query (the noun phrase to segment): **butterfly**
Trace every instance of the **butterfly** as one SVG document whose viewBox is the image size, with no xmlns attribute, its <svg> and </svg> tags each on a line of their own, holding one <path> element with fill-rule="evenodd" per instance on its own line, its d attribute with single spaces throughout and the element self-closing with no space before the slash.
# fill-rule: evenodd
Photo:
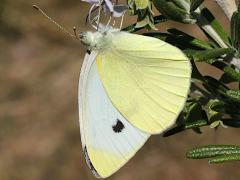
<svg viewBox="0 0 240 180">
<path fill-rule="evenodd" d="M 173 125 L 184 106 L 187 98 L 191 79 L 191 67 L 190 62 L 181 50 L 161 40 L 151 37 L 124 32 L 117 29 L 105 27 L 96 32 L 88 32 L 80 34 L 80 40 L 88 49 L 84 59 L 80 74 L 79 87 L 79 109 L 81 140 L 84 154 L 87 163 L 92 172 L 96 177 L 105 178 L 110 176 L 125 164 L 144 144 L 152 134 L 159 134 L 165 131 Z"/>
</svg>

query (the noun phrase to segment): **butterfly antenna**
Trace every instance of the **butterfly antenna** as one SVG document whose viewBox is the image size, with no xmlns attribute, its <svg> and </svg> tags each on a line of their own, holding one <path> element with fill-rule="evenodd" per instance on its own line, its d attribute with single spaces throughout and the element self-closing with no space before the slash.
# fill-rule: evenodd
<svg viewBox="0 0 240 180">
<path fill-rule="evenodd" d="M 79 40 L 79 38 L 77 34 L 77 29 L 74 25 L 73 29 L 74 35 L 77 40 Z"/>
<path fill-rule="evenodd" d="M 40 12 L 43 16 L 45 16 L 48 20 L 54 24 L 65 33 L 69 35 L 71 37 L 78 39 L 77 32 L 76 34 L 76 29 L 77 28 L 73 27 L 74 35 L 72 34 L 64 28 L 51 18 L 40 8 L 36 5 L 33 5 L 33 8 Z"/>
</svg>

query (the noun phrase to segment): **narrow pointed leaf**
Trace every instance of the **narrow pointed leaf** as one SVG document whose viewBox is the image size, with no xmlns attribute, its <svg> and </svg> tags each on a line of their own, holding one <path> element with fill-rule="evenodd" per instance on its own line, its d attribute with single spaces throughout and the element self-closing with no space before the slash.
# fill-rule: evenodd
<svg viewBox="0 0 240 180">
<path fill-rule="evenodd" d="M 240 126 L 240 118 L 239 120 L 235 119 L 223 119 L 222 121 L 224 125 L 232 127 L 239 128 Z"/>
<path fill-rule="evenodd" d="M 212 77 L 208 76 L 204 76 L 205 83 L 204 86 L 210 91 L 214 94 L 225 95 L 225 93 L 230 89 L 222 83 Z"/>
<path fill-rule="evenodd" d="M 148 7 L 149 1 L 150 0 L 135 0 L 136 8 L 137 9 L 144 9 Z"/>
<path fill-rule="evenodd" d="M 232 44 L 239 52 L 240 48 L 240 31 L 239 33 L 240 29 L 240 12 L 234 12 L 231 19 L 231 36 Z"/>
<path fill-rule="evenodd" d="M 208 145 L 206 146 L 198 147 L 187 151 L 186 156 L 187 158 L 198 159 L 208 158 L 215 157 L 221 155 L 238 154 L 240 154 L 240 148 L 239 146 L 231 145 Z"/>
<path fill-rule="evenodd" d="M 153 3 L 157 10 L 163 15 L 169 19 L 184 23 L 188 23 L 193 24 L 197 21 L 193 18 L 190 12 L 190 5 L 188 0 L 153 0 Z"/>
<path fill-rule="evenodd" d="M 122 29 L 122 31 L 126 31 L 130 33 L 133 33 L 138 31 L 142 29 L 144 29 L 144 27 L 138 28 L 136 28 L 136 24 L 137 23 L 133 24 Z M 152 19 L 154 19 L 154 24 L 158 24 L 164 22 L 168 21 L 167 20 L 164 16 L 160 15 L 158 16 L 156 16 Z"/>
<path fill-rule="evenodd" d="M 216 32 L 227 45 L 231 45 L 230 44 L 229 38 L 230 39 L 228 35 L 223 28 L 215 18 L 211 12 L 206 8 L 204 8 L 203 10 L 202 8 L 201 16 L 203 16 Z"/>
<path fill-rule="evenodd" d="M 221 119 L 223 115 L 223 113 L 221 112 L 224 106 L 224 103 L 221 101 L 217 99 L 210 99 L 209 101 L 204 107 L 206 114 L 207 114 L 208 120 L 211 124 L 213 127 L 213 122 L 221 120 Z"/>
<path fill-rule="evenodd" d="M 194 12 L 204 1 L 205 0 L 191 0 L 190 12 Z"/>
<path fill-rule="evenodd" d="M 236 81 L 236 82 L 240 82 L 240 72 L 239 72 L 234 69 L 228 64 L 224 63 L 226 62 L 220 61 L 216 61 L 211 64 L 216 67 L 217 67 L 217 68 L 222 70 L 224 73 L 220 80 L 224 83 L 228 83 Z"/>
<path fill-rule="evenodd" d="M 239 104 L 240 106 L 240 90 L 230 90 L 226 91 L 226 97 L 230 98 L 231 100 Z"/>
<path fill-rule="evenodd" d="M 176 34 L 172 34 L 156 32 L 151 32 L 149 33 L 144 33 L 143 35 L 154 37 L 160 39 L 169 43 L 183 50 L 188 49 L 202 50 L 208 48 L 212 47 L 211 46 L 204 42 L 202 44 L 201 41 L 189 36 L 176 36 Z"/>
<path fill-rule="evenodd" d="M 215 59 L 222 56 L 222 55 L 226 55 L 231 54 L 235 51 L 230 48 L 214 48 L 216 49 L 211 49 L 199 51 L 195 50 L 186 50 L 185 52 L 189 58 L 190 58 L 197 62 L 206 61 L 208 61 L 212 59 Z"/>
<path fill-rule="evenodd" d="M 162 135 L 165 137 L 167 137 L 183 131 L 188 129 L 192 129 L 197 128 L 204 126 L 209 125 L 208 121 L 204 119 L 200 120 L 198 120 L 191 122 L 188 123 L 188 121 L 186 124 L 175 127 L 167 131 Z"/>
<path fill-rule="evenodd" d="M 220 163 L 229 162 L 236 161 L 240 161 L 240 153 L 236 154 L 225 155 L 219 156 L 209 159 L 209 163 L 212 164 Z"/>
<path fill-rule="evenodd" d="M 175 36 L 179 39 L 184 43 L 186 43 L 191 44 L 191 45 L 199 48 L 200 49 L 212 49 L 212 46 L 208 43 L 204 41 L 198 39 L 183 32 L 174 28 L 170 28 L 172 29 L 168 29 L 168 32 Z"/>
</svg>

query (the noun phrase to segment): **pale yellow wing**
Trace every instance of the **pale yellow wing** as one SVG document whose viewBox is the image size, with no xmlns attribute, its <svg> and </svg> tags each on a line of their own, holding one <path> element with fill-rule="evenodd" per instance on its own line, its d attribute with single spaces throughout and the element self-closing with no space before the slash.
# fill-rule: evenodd
<svg viewBox="0 0 240 180">
<path fill-rule="evenodd" d="M 139 35 L 121 32 L 113 34 L 112 43 L 109 47 L 109 49 L 99 52 L 96 61 L 99 74 L 104 87 L 113 104 L 128 121 L 136 127 L 145 132 L 153 134 L 160 133 L 164 131 L 176 122 L 175 121 L 183 107 L 185 103 L 190 85 L 191 73 L 191 66 L 189 61 L 185 55 L 177 48 L 173 46 L 155 38 Z"/>
</svg>

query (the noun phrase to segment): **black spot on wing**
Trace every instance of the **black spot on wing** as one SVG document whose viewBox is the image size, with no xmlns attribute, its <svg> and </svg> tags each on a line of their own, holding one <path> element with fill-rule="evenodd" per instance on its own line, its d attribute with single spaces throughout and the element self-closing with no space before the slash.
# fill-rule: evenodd
<svg viewBox="0 0 240 180">
<path fill-rule="evenodd" d="M 124 130 L 124 125 L 118 118 L 116 124 L 112 126 L 113 131 L 116 133 L 118 133 L 122 132 L 123 128 Z"/>
<path fill-rule="evenodd" d="M 83 150 L 86 161 L 87 164 L 90 169 L 94 175 L 94 176 L 99 178 L 100 176 L 97 172 L 92 163 L 91 162 L 90 158 L 89 158 L 86 146 L 85 146 Z"/>
</svg>

